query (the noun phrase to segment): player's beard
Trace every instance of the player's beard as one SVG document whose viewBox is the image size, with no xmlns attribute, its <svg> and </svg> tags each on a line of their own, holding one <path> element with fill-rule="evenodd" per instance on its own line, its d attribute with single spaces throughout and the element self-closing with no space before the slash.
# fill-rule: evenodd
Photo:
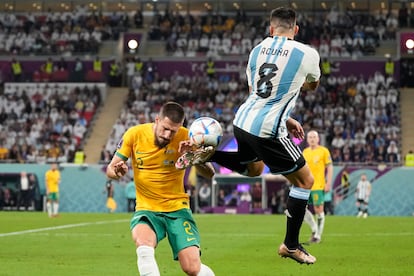
<svg viewBox="0 0 414 276">
<path fill-rule="evenodd" d="M 170 140 L 162 139 L 164 138 L 158 137 L 156 136 L 154 140 L 155 140 L 154 142 L 157 147 L 162 148 L 166 147 L 170 142 Z"/>
</svg>

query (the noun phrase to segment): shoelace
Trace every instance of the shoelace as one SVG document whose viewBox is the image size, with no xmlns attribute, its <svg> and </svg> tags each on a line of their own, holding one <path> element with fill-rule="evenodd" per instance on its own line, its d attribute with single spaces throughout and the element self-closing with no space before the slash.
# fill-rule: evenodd
<svg viewBox="0 0 414 276">
<path fill-rule="evenodd" d="M 299 243 L 298 249 L 308 256 L 309 256 L 309 254 L 304 248 L 301 243 L 300 245 Z"/>
</svg>

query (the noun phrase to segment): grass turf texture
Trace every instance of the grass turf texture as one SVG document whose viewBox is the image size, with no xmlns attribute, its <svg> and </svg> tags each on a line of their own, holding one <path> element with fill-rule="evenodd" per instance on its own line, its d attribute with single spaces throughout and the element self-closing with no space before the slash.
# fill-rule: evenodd
<svg viewBox="0 0 414 276">
<path fill-rule="evenodd" d="M 413 267 L 412 252 L 414 245 L 414 220 L 409 217 L 371 217 L 367 219 L 338 216 L 327 216 L 322 243 L 305 246 L 318 259 L 315 265 L 301 265 L 289 259 L 282 259 L 277 254 L 277 249 L 284 236 L 285 228 L 285 217 L 281 215 L 195 215 L 201 234 L 202 242 L 202 261 L 213 269 L 217 276 L 225 276 L 308 275 L 411 275 Z M 59 218 L 49 219 L 45 213 L 15 212 L 0 212 L 0 276 L 63 275 L 117 275 L 128 276 L 137 275 L 135 248 L 131 240 L 129 230 L 129 220 L 132 214 L 82 214 L 62 213 Z M 173 261 L 168 242 L 165 238 L 156 250 L 156 256 L 162 275 L 183 275 L 177 262 Z M 309 226 L 302 226 L 301 241 L 306 242 L 310 235 Z"/>
</svg>

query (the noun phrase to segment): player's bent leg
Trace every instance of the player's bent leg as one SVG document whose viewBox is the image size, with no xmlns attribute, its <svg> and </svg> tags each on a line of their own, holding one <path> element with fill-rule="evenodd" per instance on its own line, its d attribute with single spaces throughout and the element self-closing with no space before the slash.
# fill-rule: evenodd
<svg viewBox="0 0 414 276">
<path fill-rule="evenodd" d="M 302 168 L 295 172 L 284 176 L 295 186 L 301 188 L 310 190 L 311 189 L 314 182 L 314 179 L 312 174 L 307 164 L 305 164 Z"/>
<path fill-rule="evenodd" d="M 299 242 L 299 234 L 304 218 L 310 194 L 310 189 L 313 184 L 313 177 L 306 163 L 302 168 L 295 172 L 284 176 L 294 185 L 289 192 L 287 203 L 286 218 L 287 216 L 286 229 L 286 233 L 284 242 L 279 249 L 279 255 L 283 257 L 288 257 L 300 263 L 306 263 L 310 264 L 315 262 L 316 258 L 305 251 Z"/>
<path fill-rule="evenodd" d="M 195 246 L 191 246 L 181 250 L 178 254 L 178 259 L 180 263 L 182 270 L 188 275 L 193 276 L 197 276 L 201 268 L 201 264 L 199 248 Z"/>
</svg>

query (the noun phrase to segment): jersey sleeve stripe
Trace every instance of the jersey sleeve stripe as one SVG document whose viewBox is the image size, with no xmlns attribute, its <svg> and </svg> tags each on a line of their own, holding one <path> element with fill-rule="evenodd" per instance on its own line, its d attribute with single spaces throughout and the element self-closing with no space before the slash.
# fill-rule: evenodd
<svg viewBox="0 0 414 276">
<path fill-rule="evenodd" d="M 123 161 L 127 161 L 128 159 L 129 158 L 125 156 L 118 152 L 116 152 L 116 156 L 120 157 Z"/>
</svg>

